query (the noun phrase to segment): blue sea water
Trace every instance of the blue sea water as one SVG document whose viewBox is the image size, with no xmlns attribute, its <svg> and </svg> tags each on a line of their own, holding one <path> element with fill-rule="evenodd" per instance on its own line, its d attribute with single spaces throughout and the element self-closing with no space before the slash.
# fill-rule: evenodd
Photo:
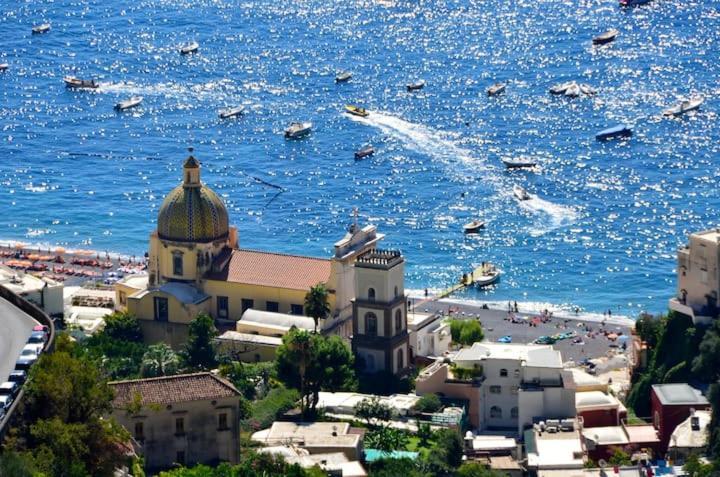
<svg viewBox="0 0 720 477">
<path fill-rule="evenodd" d="M 213 0 L 3 1 L 0 5 L 0 61 L 11 65 L 0 77 L 0 238 L 138 254 L 144 253 L 162 198 L 180 179 L 180 167 L 190 145 L 203 164 L 203 179 L 224 197 L 243 246 L 326 257 L 351 222 L 352 207 L 360 207 L 360 221 L 374 223 L 387 235 L 385 246 L 401 249 L 406 256 L 408 288 L 443 287 L 481 261 L 492 261 L 505 272 L 497 288 L 465 291 L 467 299 L 547 302 L 635 316 L 639 310 L 661 311 L 674 291 L 674 254 L 689 232 L 718 226 L 720 127 L 717 120 L 720 67 L 720 1 L 657 0 L 639 8 L 620 8 L 615 0 L 358 1 L 300 0 L 294 2 Z M 681 119 L 661 119 L 660 110 L 693 93 L 706 97 L 702 110 Z M 597 97 L 570 99 L 548 95 L 551 84 L 574 79 L 598 89 Z M 626 142 L 596 143 L 594 133 L 623 121 L 634 126 L 634 137 Z M 535 156 L 543 164 L 539 172 L 505 172 L 500 157 Z M 303 141 L 285 141 L 281 132 L 293 120 L 312 120 L 315 131 Z M 95 92 L 66 90 L 63 75 L 98 78 L 102 86 Z M 590 38 L 610 28 L 621 30 L 615 43 L 593 48 Z M 478 237 L 462 236 L 462 224 L 479 216 L 488 226 Z M 241 104 L 248 110 L 242 119 L 220 121 L 218 109 Z M 112 105 L 134 95 L 144 96 L 142 107 L 119 114 Z M 373 114 L 363 120 L 341 113 L 346 102 L 366 106 Z M 522 205 L 511 197 L 513 184 L 524 186 L 538 197 Z M 352 153 L 367 143 L 378 149 L 373 157 L 356 163 Z M 178 46 L 194 39 L 201 44 L 197 55 L 180 56 Z M 488 99 L 485 88 L 498 81 L 508 82 L 504 95 Z M 405 92 L 405 83 L 423 78 L 428 87 L 417 93 Z M 350 83 L 335 85 L 333 76 L 344 69 L 355 73 Z M 53 26 L 49 34 L 31 35 L 31 25 L 47 21 Z"/>
</svg>

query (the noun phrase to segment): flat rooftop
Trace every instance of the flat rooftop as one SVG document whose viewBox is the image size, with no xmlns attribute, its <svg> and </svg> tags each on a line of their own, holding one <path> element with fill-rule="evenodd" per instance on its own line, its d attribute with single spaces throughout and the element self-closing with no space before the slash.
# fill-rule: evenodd
<svg viewBox="0 0 720 477">
<path fill-rule="evenodd" d="M 688 405 L 709 406 L 709 402 L 702 394 L 699 390 L 693 388 L 685 383 L 675 383 L 671 384 L 657 384 L 652 386 L 653 391 L 663 405 Z"/>
<path fill-rule="evenodd" d="M 720 228 L 715 228 L 717 229 L 712 229 L 693 233 L 691 236 L 714 242 L 720 242 Z"/>
<path fill-rule="evenodd" d="M 526 366 L 535 367 L 563 368 L 561 353 L 555 350 L 550 345 L 533 345 L 496 343 L 484 342 L 482 343 L 475 343 L 469 348 L 463 348 L 456 354 L 453 361 L 460 362 L 470 362 L 495 359 L 500 360 L 514 360 L 523 361 Z"/>
</svg>

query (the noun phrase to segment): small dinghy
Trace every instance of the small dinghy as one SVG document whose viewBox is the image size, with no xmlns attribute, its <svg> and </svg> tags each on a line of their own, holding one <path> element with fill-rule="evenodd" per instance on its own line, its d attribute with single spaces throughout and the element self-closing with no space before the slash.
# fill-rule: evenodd
<svg viewBox="0 0 720 477">
<path fill-rule="evenodd" d="M 299 138 L 307 135 L 311 132 L 312 128 L 312 123 L 308 122 L 293 122 L 284 131 L 285 137 L 290 139 Z"/>
<path fill-rule="evenodd" d="M 485 228 L 485 223 L 480 220 L 474 220 L 468 223 L 463 226 L 463 230 L 465 234 L 477 234 L 480 230 Z"/>
<path fill-rule="evenodd" d="M 495 96 L 500 94 L 504 92 L 507 86 L 503 83 L 497 83 L 488 88 L 487 93 L 488 96 Z"/>
<path fill-rule="evenodd" d="M 580 86 L 576 83 L 574 82 L 565 90 L 564 94 L 567 98 L 568 97 L 574 98 L 580 96 L 581 92 Z"/>
<path fill-rule="evenodd" d="M 373 147 L 374 146 L 368 145 L 359 150 L 354 153 L 354 156 L 355 160 L 359 160 L 369 156 L 373 155 L 375 151 Z"/>
<path fill-rule="evenodd" d="M 570 82 L 561 83 L 553 86 L 549 89 L 550 94 L 558 95 L 565 94 L 565 93 L 569 87 L 570 88 L 575 82 L 570 81 Z"/>
<path fill-rule="evenodd" d="M 601 141 L 612 140 L 610 139 L 628 137 L 632 136 L 632 132 L 631 128 L 625 125 L 619 125 L 603 130 L 596 134 L 596 140 Z"/>
<path fill-rule="evenodd" d="M 124 101 L 118 102 L 115 106 L 116 111 L 123 111 L 137 106 L 142 103 L 143 99 L 142 97 L 131 97 L 130 99 Z"/>
<path fill-rule="evenodd" d="M 519 158 L 515 159 L 507 158 L 502 158 L 501 160 L 507 169 L 511 169 L 532 168 L 536 166 L 537 162 L 529 158 Z"/>
<path fill-rule="evenodd" d="M 346 112 L 352 115 L 360 116 L 361 117 L 365 117 L 369 116 L 369 112 L 364 108 L 352 105 L 346 105 L 345 108 Z"/>
<path fill-rule="evenodd" d="M 518 200 L 523 201 L 530 200 L 531 198 L 530 194 L 523 188 L 522 187 L 518 185 L 514 185 L 513 188 L 513 194 Z"/>
<path fill-rule="evenodd" d="M 194 41 L 189 43 L 182 46 L 181 46 L 180 50 L 180 54 L 185 55 L 197 52 L 199 48 L 199 44 Z"/>
<path fill-rule="evenodd" d="M 219 117 L 222 119 L 227 119 L 237 117 L 244 113 L 244 106 L 239 106 L 222 110 L 219 111 Z"/>
<path fill-rule="evenodd" d="M 80 79 L 71 76 L 67 76 L 62 79 L 65 83 L 66 87 L 70 88 L 85 89 L 94 89 L 98 88 L 99 84 L 94 80 L 84 80 Z"/>
<path fill-rule="evenodd" d="M 426 84 L 424 80 L 421 80 L 416 82 L 408 84 L 406 86 L 407 91 L 415 91 L 420 90 L 424 88 Z"/>
<path fill-rule="evenodd" d="M 619 33 L 618 29 L 611 29 L 593 38 L 592 42 L 596 45 L 601 45 L 609 43 L 615 40 Z"/>
<path fill-rule="evenodd" d="M 42 23 L 44 24 L 37 25 L 32 27 L 32 33 L 35 34 L 41 34 L 50 31 L 51 27 L 52 26 L 48 23 Z"/>
<path fill-rule="evenodd" d="M 699 109 L 704 100 L 703 98 L 695 98 L 697 99 L 686 100 L 673 107 L 667 109 L 663 111 L 663 116 L 679 116 L 691 111 Z"/>
<path fill-rule="evenodd" d="M 341 83 L 349 81 L 352 77 L 352 73 L 348 72 L 343 72 L 336 75 L 335 80 L 336 83 Z"/>
<path fill-rule="evenodd" d="M 500 271 L 493 265 L 488 263 L 484 265 L 480 271 L 480 275 L 473 275 L 473 282 L 476 286 L 481 287 L 488 286 L 497 282 L 500 277 Z"/>
<path fill-rule="evenodd" d="M 9 68 L 9 64 L 7 63 L 1 63 L 0 66 L 0 71 L 5 71 Z"/>
</svg>

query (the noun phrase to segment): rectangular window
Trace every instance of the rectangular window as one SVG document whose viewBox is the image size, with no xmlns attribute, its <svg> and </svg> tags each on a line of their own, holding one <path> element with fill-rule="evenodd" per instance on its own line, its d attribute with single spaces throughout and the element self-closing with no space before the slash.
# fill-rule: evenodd
<svg viewBox="0 0 720 477">
<path fill-rule="evenodd" d="M 519 387 L 517 386 L 512 386 L 511 389 L 511 394 L 513 395 L 517 395 L 519 391 Z"/>
<path fill-rule="evenodd" d="M 154 313 L 156 321 L 168 321 L 168 302 L 167 298 L 161 297 L 154 297 Z"/>
<path fill-rule="evenodd" d="M 174 254 L 173 257 L 173 274 L 175 275 L 182 276 L 183 274 L 183 256 L 180 254 Z"/>
<path fill-rule="evenodd" d="M 271 312 L 278 312 L 279 310 L 279 303 L 277 302 L 271 301 L 267 301 L 266 304 L 266 311 Z"/>
<path fill-rule="evenodd" d="M 218 430 L 227 430 L 228 428 L 228 424 L 227 415 L 226 413 L 222 413 L 218 415 Z"/>
<path fill-rule="evenodd" d="M 144 440 L 144 427 L 143 422 L 136 422 L 134 426 L 134 436 L 137 441 L 141 441 Z"/>
<path fill-rule="evenodd" d="M 184 423 L 184 418 L 180 417 L 175 419 L 175 434 L 177 435 L 181 435 L 185 434 Z"/>
<path fill-rule="evenodd" d="M 176 456 L 176 463 L 179 464 L 185 464 L 185 451 L 177 451 Z"/>
<path fill-rule="evenodd" d="M 501 392 L 501 386 L 490 386 L 490 393 L 493 394 L 500 394 Z"/>
<path fill-rule="evenodd" d="M 218 318 L 228 318 L 228 297 L 224 296 L 217 296 L 217 314 Z"/>
<path fill-rule="evenodd" d="M 295 304 L 291 304 L 291 314 L 300 316 L 304 315 L 304 310 L 302 305 Z"/>
<path fill-rule="evenodd" d="M 241 313 L 243 313 L 248 309 L 254 308 L 254 300 L 250 299 L 242 299 L 241 302 Z"/>
</svg>

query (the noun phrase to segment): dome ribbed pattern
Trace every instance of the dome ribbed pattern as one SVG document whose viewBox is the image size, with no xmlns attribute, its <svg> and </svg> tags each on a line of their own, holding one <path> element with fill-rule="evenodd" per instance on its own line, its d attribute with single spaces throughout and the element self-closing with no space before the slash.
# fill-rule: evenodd
<svg viewBox="0 0 720 477">
<path fill-rule="evenodd" d="M 187 187 L 180 185 L 174 189 L 168 194 L 160 208 L 158 219 L 158 235 L 162 239 L 185 242 L 208 242 L 227 237 L 229 228 L 228 222 L 228 212 L 223 202 L 218 195 L 206 186 L 194 187 Z"/>
</svg>

